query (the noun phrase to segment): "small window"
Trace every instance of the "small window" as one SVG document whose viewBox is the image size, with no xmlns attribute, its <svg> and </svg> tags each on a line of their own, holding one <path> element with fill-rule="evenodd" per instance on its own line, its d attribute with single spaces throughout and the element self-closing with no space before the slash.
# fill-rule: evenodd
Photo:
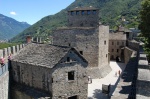
<svg viewBox="0 0 150 99">
<path fill-rule="evenodd" d="M 67 62 L 70 62 L 70 57 L 67 57 Z"/>
<path fill-rule="evenodd" d="M 84 11 L 82 11 L 81 14 L 84 15 Z"/>
<path fill-rule="evenodd" d="M 112 52 L 114 52 L 114 49 L 112 49 Z"/>
<path fill-rule="evenodd" d="M 74 13 L 75 12 L 71 11 L 71 15 L 74 15 Z"/>
<path fill-rule="evenodd" d="M 112 42 L 112 45 L 114 45 L 114 42 Z"/>
<path fill-rule="evenodd" d="M 72 44 L 68 43 L 69 46 L 72 46 L 70 45 Z"/>
<path fill-rule="evenodd" d="M 106 57 L 107 59 L 107 55 L 106 53 Z"/>
<path fill-rule="evenodd" d="M 93 14 L 95 15 L 96 14 L 96 10 L 93 10 Z"/>
<path fill-rule="evenodd" d="M 119 49 L 117 49 L 117 52 L 119 52 Z"/>
<path fill-rule="evenodd" d="M 124 42 L 122 42 L 123 47 L 124 46 Z"/>
<path fill-rule="evenodd" d="M 83 55 L 83 51 L 79 51 L 80 54 Z"/>
<path fill-rule="evenodd" d="M 105 46 L 106 45 L 106 41 L 104 41 Z"/>
<path fill-rule="evenodd" d="M 51 78 L 51 82 L 53 83 L 53 78 Z"/>
<path fill-rule="evenodd" d="M 76 11 L 76 15 L 79 15 L 79 11 Z"/>
<path fill-rule="evenodd" d="M 119 45 L 119 42 L 117 42 L 117 45 Z"/>
<path fill-rule="evenodd" d="M 68 80 L 74 80 L 74 71 L 70 71 L 72 72 L 68 72 Z"/>
<path fill-rule="evenodd" d="M 89 9 L 87 12 L 87 13 L 89 16 L 91 12 L 90 11 Z"/>
</svg>

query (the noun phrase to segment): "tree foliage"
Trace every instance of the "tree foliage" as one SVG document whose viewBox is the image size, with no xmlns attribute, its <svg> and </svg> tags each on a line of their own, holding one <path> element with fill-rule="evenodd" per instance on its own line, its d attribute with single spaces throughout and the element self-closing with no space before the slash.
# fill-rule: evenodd
<svg viewBox="0 0 150 99">
<path fill-rule="evenodd" d="M 140 12 L 140 16 L 141 20 L 140 22 L 139 29 L 141 30 L 142 34 L 142 35 L 145 39 L 144 38 L 145 43 L 144 41 L 145 45 L 144 47 L 146 48 L 144 48 L 147 53 L 148 53 L 148 57 L 150 58 L 150 0 L 143 0 L 142 4 L 142 8 Z"/>
</svg>

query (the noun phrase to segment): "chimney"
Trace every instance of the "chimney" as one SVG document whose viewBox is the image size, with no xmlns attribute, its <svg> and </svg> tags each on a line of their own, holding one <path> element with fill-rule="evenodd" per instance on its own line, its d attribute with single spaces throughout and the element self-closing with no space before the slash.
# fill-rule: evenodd
<svg viewBox="0 0 150 99">
<path fill-rule="evenodd" d="M 31 37 L 32 36 L 28 35 L 26 37 L 26 43 L 31 43 Z"/>
</svg>

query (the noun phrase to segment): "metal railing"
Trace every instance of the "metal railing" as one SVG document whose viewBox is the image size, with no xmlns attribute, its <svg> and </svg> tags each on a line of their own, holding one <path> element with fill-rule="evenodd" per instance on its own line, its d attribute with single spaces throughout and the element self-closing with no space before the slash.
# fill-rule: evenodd
<svg viewBox="0 0 150 99">
<path fill-rule="evenodd" d="M 8 72 L 8 64 L 6 62 L 6 64 L 2 66 L 1 64 L 0 67 L 0 76 L 3 75 L 7 70 Z"/>
</svg>

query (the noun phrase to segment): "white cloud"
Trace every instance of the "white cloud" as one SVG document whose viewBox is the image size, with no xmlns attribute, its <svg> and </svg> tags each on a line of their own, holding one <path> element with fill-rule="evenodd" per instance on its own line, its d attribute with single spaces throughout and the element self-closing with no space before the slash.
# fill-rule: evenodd
<svg viewBox="0 0 150 99">
<path fill-rule="evenodd" d="M 13 15 L 17 15 L 17 13 L 13 11 L 11 11 L 10 14 Z"/>
</svg>

